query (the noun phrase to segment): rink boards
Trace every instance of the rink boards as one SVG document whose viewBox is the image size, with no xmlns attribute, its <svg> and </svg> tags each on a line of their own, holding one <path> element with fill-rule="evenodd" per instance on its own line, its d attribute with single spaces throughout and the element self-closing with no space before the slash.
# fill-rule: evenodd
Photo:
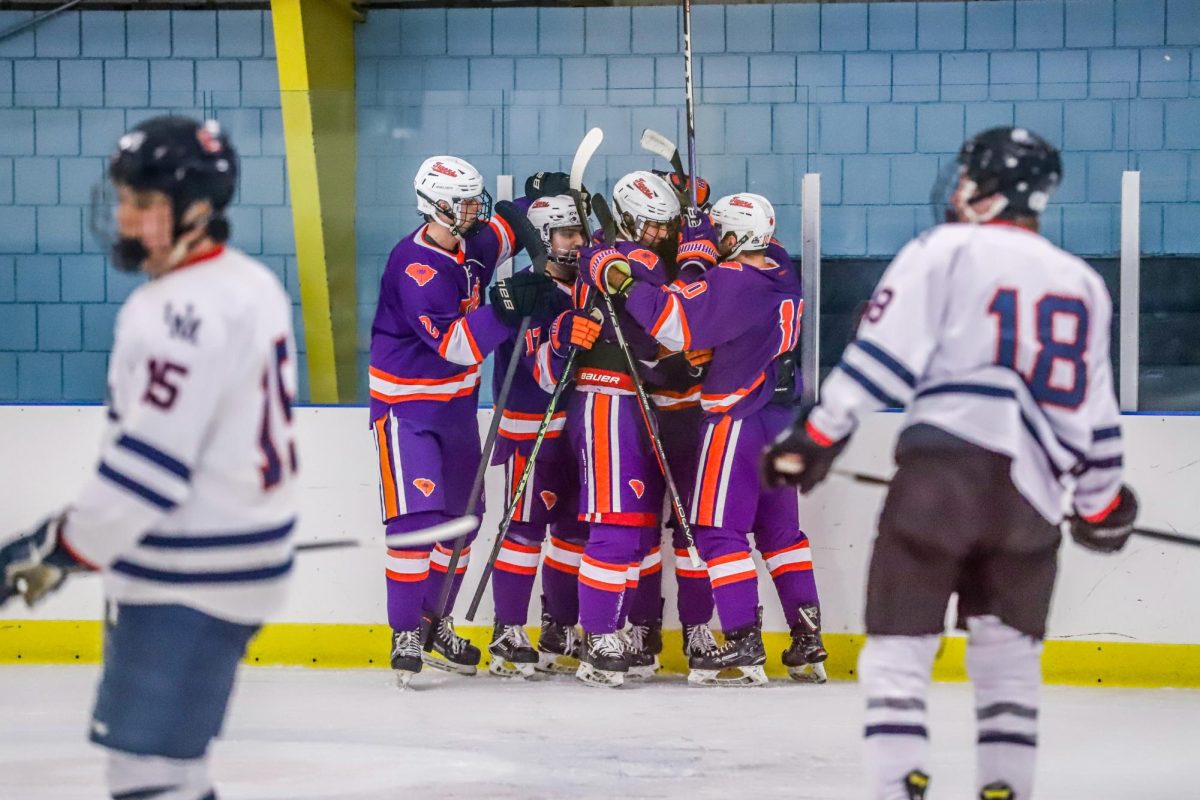
<svg viewBox="0 0 1200 800">
<path fill-rule="evenodd" d="M 383 550 L 373 452 L 364 408 L 314 407 L 297 410 L 297 432 L 302 461 L 300 541 L 351 538 L 362 542 L 358 548 L 308 554 L 299 558 L 288 605 L 251 646 L 250 663 L 338 667 L 384 665 L 389 644 L 384 601 Z M 1200 564 L 1200 550 L 1137 539 L 1117 556 L 1100 557 L 1067 543 L 1063 547 L 1044 663 L 1046 679 L 1055 683 L 1142 686 L 1200 686 L 1200 620 L 1190 612 L 1200 600 L 1195 574 Z M 93 468 L 105 415 L 99 406 L 0 406 L 0 439 L 6 446 L 0 469 L 6 499 L 0 506 L 0 530 L 6 534 L 29 525 L 69 501 Z M 882 489 L 835 477 L 802 504 L 804 527 L 811 540 L 826 626 L 830 677 L 852 678 L 861 632 L 864 574 Z M 1141 495 L 1144 525 L 1200 535 L 1200 416 L 1125 416 L 1128 479 Z M 79 663 L 100 659 L 100 581 L 85 577 L 73 581 L 33 613 L 13 603 L 0 613 L 0 663 Z M 899 414 L 876 414 L 867 419 L 838 467 L 885 477 L 891 473 L 890 450 L 901 419 Z M 473 587 L 499 517 L 501 472 L 491 469 L 486 488 L 489 507 L 463 594 Z M 760 573 L 768 646 L 781 650 L 787 638 L 781 612 L 765 573 Z M 950 680 L 963 678 L 961 637 L 948 636 L 938 662 L 937 676 Z M 459 620 L 477 643 L 485 644 L 491 628 L 491 602 L 485 602 L 474 624 Z M 677 633 L 669 630 L 664 659 L 667 669 L 682 669 Z M 673 581 L 666 579 L 667 629 L 674 629 Z M 670 547 L 664 549 L 664 567 L 671 572 Z M 480 411 L 480 426 L 485 429 L 491 412 Z M 536 593 L 529 620 L 537 620 Z"/>
</svg>

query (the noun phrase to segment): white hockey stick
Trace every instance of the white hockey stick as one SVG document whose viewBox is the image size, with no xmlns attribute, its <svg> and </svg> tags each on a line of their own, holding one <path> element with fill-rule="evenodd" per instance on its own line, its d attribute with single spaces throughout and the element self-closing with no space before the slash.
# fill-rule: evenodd
<svg viewBox="0 0 1200 800">
<path fill-rule="evenodd" d="M 676 144 L 659 132 L 647 128 L 643 131 L 640 141 L 640 146 L 645 150 L 660 156 L 671 163 L 673 169 L 681 178 L 685 176 L 682 160 Z"/>
<path fill-rule="evenodd" d="M 603 131 L 598 127 L 592 127 L 581 141 L 575 154 L 569 176 L 569 186 L 578 191 L 582 186 L 583 175 L 591 158 L 598 149 L 604 138 Z"/>
</svg>

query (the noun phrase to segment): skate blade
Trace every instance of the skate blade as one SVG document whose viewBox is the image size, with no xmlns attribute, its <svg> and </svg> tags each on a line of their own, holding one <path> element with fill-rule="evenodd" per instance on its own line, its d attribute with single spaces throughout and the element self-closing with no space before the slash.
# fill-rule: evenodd
<svg viewBox="0 0 1200 800">
<path fill-rule="evenodd" d="M 531 663 L 521 663 L 513 662 L 492 656 L 488 668 L 489 674 L 503 678 L 531 679 L 536 677 L 535 664 Z"/>
<path fill-rule="evenodd" d="M 627 675 L 629 679 L 640 680 L 646 680 L 652 678 L 656 672 L 660 669 L 660 663 L 657 655 L 654 660 L 653 664 L 641 666 L 630 666 Z"/>
<path fill-rule="evenodd" d="M 623 672 L 599 670 L 585 662 L 581 662 L 575 674 L 576 679 L 590 686 L 605 688 L 617 688 L 623 685 L 626 676 Z"/>
<path fill-rule="evenodd" d="M 736 667 L 723 670 L 712 670 L 690 669 L 687 682 L 692 685 L 703 686 L 733 687 L 740 686 L 758 686 L 767 684 L 768 680 L 763 666 L 754 666 L 750 667 Z"/>
<path fill-rule="evenodd" d="M 401 691 L 406 691 L 411 689 L 410 683 L 417 672 L 406 670 L 401 670 L 394 670 L 397 686 Z"/>
<path fill-rule="evenodd" d="M 789 677 L 793 680 L 797 682 L 813 684 L 824 684 L 827 680 L 827 674 L 822 662 L 813 664 L 807 664 L 796 667 L 787 667 Z"/>
<path fill-rule="evenodd" d="M 429 653 L 427 652 L 422 654 L 422 659 L 424 664 L 432 668 L 453 674 L 471 676 L 477 674 L 477 666 L 473 665 L 457 664 L 448 660 L 436 653 Z"/>
<path fill-rule="evenodd" d="M 539 661 L 535 668 L 537 672 L 552 675 L 575 675 L 581 662 L 575 657 L 559 654 L 539 652 Z"/>
</svg>

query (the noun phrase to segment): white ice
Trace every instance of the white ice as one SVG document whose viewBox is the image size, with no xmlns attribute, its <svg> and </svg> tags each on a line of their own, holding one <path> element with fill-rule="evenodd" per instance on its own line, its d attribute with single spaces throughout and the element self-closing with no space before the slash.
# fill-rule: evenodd
<svg viewBox="0 0 1200 800">
<path fill-rule="evenodd" d="M 774 681 L 766 688 L 728 689 L 688 688 L 678 676 L 616 690 L 592 689 L 563 678 L 525 684 L 484 676 L 465 678 L 423 673 L 406 693 L 394 688 L 390 672 L 379 670 L 344 671 L 244 668 L 224 737 L 215 747 L 214 767 L 222 800 L 438 798 L 864 798 L 861 759 L 862 699 L 855 683 L 803 686 Z M 1161 800 L 1198 797 L 1194 746 L 1200 720 L 1200 691 L 1048 687 L 1044 693 L 1037 795 L 1040 800 Z M 103 753 L 84 741 L 97 668 L 80 666 L 0 666 L 0 799 L 65 800 L 102 798 Z M 967 685 L 935 685 L 930 702 L 933 751 L 931 800 L 966 800 L 973 795 L 973 706 Z"/>
</svg>

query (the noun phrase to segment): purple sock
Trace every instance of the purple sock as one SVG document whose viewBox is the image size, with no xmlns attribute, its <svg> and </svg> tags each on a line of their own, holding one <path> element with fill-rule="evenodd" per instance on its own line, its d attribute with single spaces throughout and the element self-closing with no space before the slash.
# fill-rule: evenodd
<svg viewBox="0 0 1200 800">
<path fill-rule="evenodd" d="M 431 545 L 419 545 L 401 549 L 388 549 L 386 572 L 388 622 L 391 628 L 398 631 L 413 630 L 420 626 L 422 603 L 429 582 Z M 445 515 L 435 512 L 423 512 L 399 517 L 389 522 L 386 529 L 387 533 L 401 533 L 421 529 L 445 520 Z"/>
<path fill-rule="evenodd" d="M 577 539 L 573 531 L 560 531 L 557 525 L 551 528 L 542 567 L 543 609 L 555 623 L 572 626 L 579 621 L 579 595 L 578 578 L 580 562 L 585 546 L 586 536 Z"/>
<path fill-rule="evenodd" d="M 721 621 L 722 630 L 729 631 L 745 627 L 754 623 L 759 603 L 756 568 L 750 554 L 746 535 L 726 529 L 696 526 L 693 530 L 700 553 L 707 565 L 716 608 Z"/>
<path fill-rule="evenodd" d="M 478 532 L 477 528 L 468 534 L 467 541 L 462 550 L 452 581 L 451 589 L 445 604 L 445 609 L 438 609 L 438 602 L 447 573 L 454 545 L 454 541 L 435 543 L 430 554 L 430 576 L 426 583 L 426 591 L 422 601 L 422 609 L 436 616 L 451 615 L 469 562 L 471 545 Z"/>
<path fill-rule="evenodd" d="M 641 529 L 593 522 L 581 562 L 579 574 L 579 609 L 580 623 L 585 632 L 596 634 L 615 632 L 618 628 L 622 602 L 632 563 L 638 553 Z"/>
<path fill-rule="evenodd" d="M 698 568 L 692 563 L 686 547 L 686 539 L 677 533 L 672 537 L 675 550 L 675 569 L 677 588 L 677 606 L 679 618 L 682 625 L 698 625 L 710 622 L 714 609 L 713 593 L 707 570 L 703 564 Z"/>
<path fill-rule="evenodd" d="M 545 527 L 522 522 L 513 522 L 509 528 L 497 559 L 492 577 L 492 587 L 496 622 L 506 625 L 523 625 L 527 622 L 528 608 L 540 558 L 542 540 L 545 536 Z"/>
<path fill-rule="evenodd" d="M 802 605 L 820 605 L 813 571 L 809 541 L 802 531 L 789 530 L 780 532 L 756 534 L 756 542 L 775 585 L 789 626 L 795 626 L 799 621 L 798 609 Z"/>
<path fill-rule="evenodd" d="M 631 592 L 627 591 L 628 619 L 635 624 L 644 625 L 661 622 L 663 605 L 662 590 L 662 565 L 661 550 L 659 546 L 660 532 L 657 528 L 648 528 L 643 531 L 640 547 L 641 560 L 639 564 L 637 587 Z"/>
</svg>

